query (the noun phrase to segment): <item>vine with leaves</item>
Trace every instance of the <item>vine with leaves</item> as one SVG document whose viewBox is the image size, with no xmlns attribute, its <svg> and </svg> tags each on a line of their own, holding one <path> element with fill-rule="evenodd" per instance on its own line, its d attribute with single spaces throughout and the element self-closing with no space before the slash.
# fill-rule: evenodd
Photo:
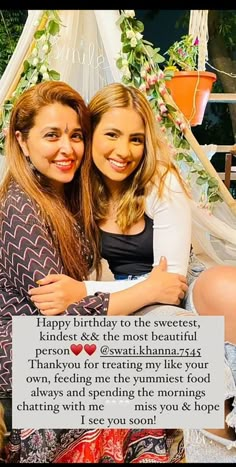
<svg viewBox="0 0 236 467">
<path fill-rule="evenodd" d="M 121 39 L 122 47 L 116 62 L 117 67 L 122 71 L 122 83 L 136 87 L 144 93 L 149 101 L 165 136 L 168 144 L 172 152 L 173 158 L 181 170 L 187 172 L 186 179 L 190 186 L 193 182 L 202 187 L 200 200 L 202 205 L 208 208 L 213 209 L 215 203 L 222 200 L 217 179 L 208 174 L 200 162 L 196 162 L 190 153 L 190 143 L 185 139 L 184 132 L 186 125 L 181 113 L 173 106 L 166 103 L 163 96 L 167 92 L 166 85 L 168 80 L 170 80 L 174 72 L 166 66 L 162 70 L 159 64 L 164 64 L 165 59 L 160 53 L 160 48 L 154 47 L 152 43 L 143 38 L 144 26 L 142 22 L 136 19 L 134 10 L 122 10 L 119 18 L 117 22 L 121 31 Z M 196 42 L 192 47 L 196 59 Z M 185 42 L 188 38 L 185 35 Z"/>
<path fill-rule="evenodd" d="M 11 95 L 4 102 L 1 108 L 0 123 L 0 152 L 4 154 L 4 144 L 9 122 L 11 111 L 17 98 L 27 89 L 36 84 L 42 81 L 51 80 L 60 80 L 60 75 L 57 71 L 50 69 L 48 58 L 53 46 L 53 38 L 57 37 L 60 31 L 61 25 L 61 20 L 56 10 L 44 10 L 41 19 L 38 23 L 38 28 L 34 35 L 34 42 L 33 47 L 29 55 L 23 64 L 23 70 L 16 88 Z"/>
</svg>

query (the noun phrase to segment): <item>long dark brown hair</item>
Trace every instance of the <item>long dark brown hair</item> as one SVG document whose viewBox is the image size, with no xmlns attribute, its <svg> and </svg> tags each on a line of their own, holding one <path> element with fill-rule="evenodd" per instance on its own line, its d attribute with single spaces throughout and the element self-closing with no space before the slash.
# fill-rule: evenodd
<svg viewBox="0 0 236 467">
<path fill-rule="evenodd" d="M 50 185 L 50 180 L 43 176 L 38 177 L 31 168 L 25 157 L 16 137 L 16 131 L 20 131 L 25 141 L 27 141 L 30 129 L 34 126 L 36 116 L 43 107 L 56 103 L 71 107 L 78 115 L 83 134 L 85 149 L 81 166 L 90 150 L 90 141 L 91 135 L 89 111 L 84 101 L 78 92 L 64 82 L 46 81 L 32 87 L 23 93 L 16 103 L 11 113 L 10 124 L 6 142 L 6 155 L 8 171 L 0 188 L 0 201 L 3 201 L 6 197 L 10 182 L 14 179 L 28 195 L 35 205 L 39 206 L 42 219 L 50 228 L 55 245 L 59 252 L 66 274 L 78 280 L 87 279 L 89 268 L 82 255 L 83 243 L 76 228 L 76 223 L 80 222 L 93 253 L 93 266 L 97 264 L 97 252 L 93 229 L 93 218 L 90 200 L 84 197 L 84 191 L 88 190 L 89 178 L 84 185 L 81 176 L 81 168 L 78 169 L 72 181 L 65 185 L 65 200 L 60 199 Z"/>
<path fill-rule="evenodd" d="M 0 456 L 1 458 L 1 453 L 3 449 L 5 438 L 7 431 L 6 424 L 4 418 L 4 409 L 2 404 L 0 401 Z"/>
</svg>

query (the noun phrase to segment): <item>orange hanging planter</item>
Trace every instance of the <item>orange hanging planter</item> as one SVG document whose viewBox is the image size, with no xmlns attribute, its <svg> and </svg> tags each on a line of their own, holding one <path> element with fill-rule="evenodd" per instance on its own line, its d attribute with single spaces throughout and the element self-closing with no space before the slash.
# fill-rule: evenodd
<svg viewBox="0 0 236 467">
<path fill-rule="evenodd" d="M 191 126 L 195 126 L 201 124 L 202 122 L 205 110 L 213 84 L 216 80 L 216 74 L 204 71 L 179 71 L 174 73 L 174 75 L 170 81 L 166 81 L 166 87 L 171 91 L 171 95 L 174 101 L 189 122 Z"/>
</svg>

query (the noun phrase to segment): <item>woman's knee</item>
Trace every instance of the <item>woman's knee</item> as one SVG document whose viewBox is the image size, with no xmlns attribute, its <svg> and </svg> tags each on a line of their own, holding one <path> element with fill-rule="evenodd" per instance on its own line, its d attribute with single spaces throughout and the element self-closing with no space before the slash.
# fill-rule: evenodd
<svg viewBox="0 0 236 467">
<path fill-rule="evenodd" d="M 234 312 L 235 314 L 236 294 L 236 267 L 230 266 L 215 266 L 202 272 L 195 282 L 193 289 L 193 301 L 196 309 L 199 314 L 208 315 L 222 315 L 226 312 L 230 314 Z"/>
</svg>

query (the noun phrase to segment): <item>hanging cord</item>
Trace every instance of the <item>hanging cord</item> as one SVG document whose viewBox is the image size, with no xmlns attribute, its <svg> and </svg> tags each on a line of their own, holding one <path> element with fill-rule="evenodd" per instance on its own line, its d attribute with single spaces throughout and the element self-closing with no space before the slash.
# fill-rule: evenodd
<svg viewBox="0 0 236 467">
<path fill-rule="evenodd" d="M 208 10 L 191 10 L 190 14 L 189 27 L 189 33 L 193 38 L 194 42 L 197 38 L 199 42 L 198 63 L 198 71 L 205 71 L 205 64 L 208 57 L 208 52 L 207 45 L 209 37 L 208 34 Z"/>
<path fill-rule="evenodd" d="M 231 77 L 235 79 L 236 75 L 232 73 L 228 73 L 222 70 L 217 69 L 208 62 L 208 52 L 207 45 L 209 37 L 208 32 L 208 10 L 191 10 L 190 14 L 189 27 L 189 35 L 192 35 L 194 42 L 197 38 L 199 41 L 198 68 L 198 70 L 205 71 L 205 66 L 206 64 L 212 69 L 219 72 Z"/>
<path fill-rule="evenodd" d="M 196 96 L 197 92 L 200 79 L 200 75 L 199 71 L 198 71 L 196 84 L 194 90 L 193 100 L 193 104 L 191 114 L 188 120 L 190 126 L 191 124 L 191 122 L 190 124 L 192 117 L 193 119 L 196 113 Z"/>
<path fill-rule="evenodd" d="M 211 68 L 230 77 L 232 78 L 236 78 L 236 74 L 230 73 L 228 73 L 222 70 L 220 70 L 216 68 L 207 61 L 206 60 L 206 64 Z"/>
<path fill-rule="evenodd" d="M 189 121 L 193 118 L 196 112 L 196 95 L 200 79 L 200 71 L 205 71 L 206 67 L 206 61 L 208 58 L 208 52 L 207 45 L 209 36 L 208 35 L 208 10 L 190 10 L 189 31 L 189 35 L 193 36 L 193 42 L 198 41 L 198 64 L 197 62 L 198 74 L 195 89 L 194 88 L 193 106 L 191 115 Z"/>
</svg>

